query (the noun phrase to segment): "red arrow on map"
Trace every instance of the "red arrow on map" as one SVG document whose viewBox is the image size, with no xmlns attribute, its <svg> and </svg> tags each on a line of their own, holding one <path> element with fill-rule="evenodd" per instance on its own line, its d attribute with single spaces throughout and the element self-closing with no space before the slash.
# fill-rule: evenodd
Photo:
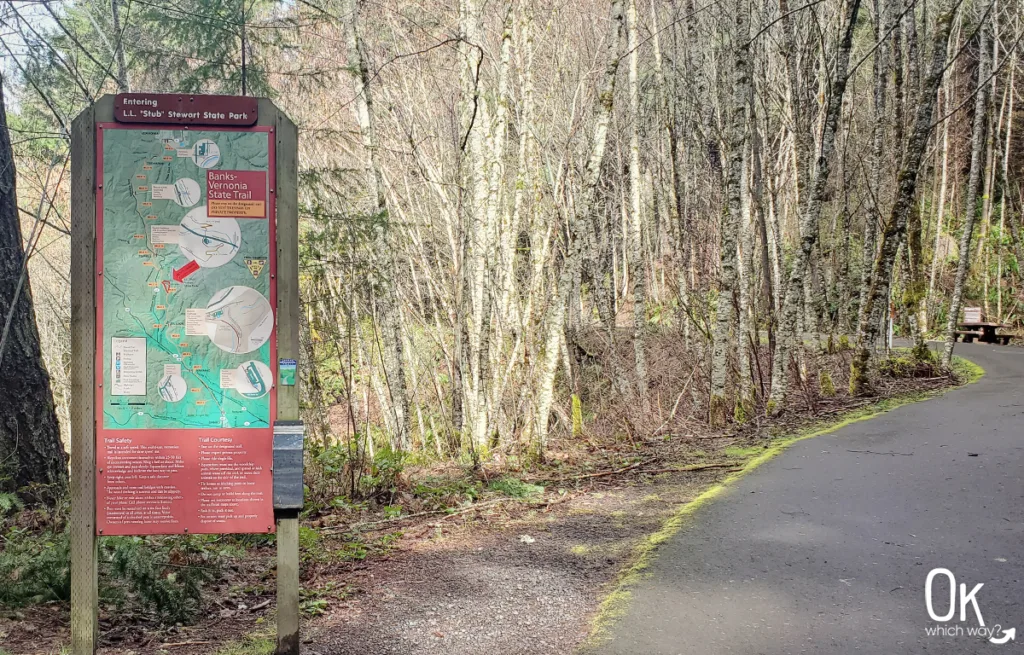
<svg viewBox="0 0 1024 655">
<path fill-rule="evenodd" d="M 197 271 L 200 267 L 197 262 L 193 260 L 188 263 L 179 269 L 173 269 L 172 276 L 175 281 L 179 283 L 183 282 L 187 277 Z"/>
</svg>

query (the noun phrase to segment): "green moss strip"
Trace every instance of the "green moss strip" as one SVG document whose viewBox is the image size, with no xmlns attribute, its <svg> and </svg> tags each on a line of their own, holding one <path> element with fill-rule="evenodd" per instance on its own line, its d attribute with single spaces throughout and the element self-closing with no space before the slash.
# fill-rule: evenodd
<svg viewBox="0 0 1024 655">
<path fill-rule="evenodd" d="M 729 486 L 779 454 L 797 442 L 831 433 L 852 424 L 871 419 L 902 406 L 940 396 L 950 390 L 978 381 L 986 373 L 979 365 L 956 356 L 952 368 L 962 385 L 932 391 L 913 393 L 898 397 L 886 399 L 841 415 L 830 421 L 818 423 L 794 434 L 778 438 L 766 449 L 758 449 L 759 454 L 746 461 L 741 470 L 730 474 L 695 498 L 679 506 L 658 531 L 642 539 L 635 547 L 627 563 L 618 575 L 613 588 L 602 601 L 591 623 L 590 635 L 583 646 L 584 650 L 593 648 L 610 638 L 610 629 L 627 611 L 633 589 L 645 576 L 645 572 L 653 561 L 657 548 L 679 532 L 689 518 L 707 503 L 727 491 Z"/>
</svg>

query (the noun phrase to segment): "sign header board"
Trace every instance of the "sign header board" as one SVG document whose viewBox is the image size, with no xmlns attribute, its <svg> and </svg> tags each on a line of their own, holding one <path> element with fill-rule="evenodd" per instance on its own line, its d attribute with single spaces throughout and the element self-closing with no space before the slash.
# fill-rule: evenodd
<svg viewBox="0 0 1024 655">
<path fill-rule="evenodd" d="M 117 122 L 128 123 L 187 125 L 251 126 L 256 124 L 258 116 L 258 102 L 256 98 L 241 96 L 220 96 L 181 94 L 157 94 L 127 93 L 116 95 L 114 106 L 114 117 Z"/>
</svg>

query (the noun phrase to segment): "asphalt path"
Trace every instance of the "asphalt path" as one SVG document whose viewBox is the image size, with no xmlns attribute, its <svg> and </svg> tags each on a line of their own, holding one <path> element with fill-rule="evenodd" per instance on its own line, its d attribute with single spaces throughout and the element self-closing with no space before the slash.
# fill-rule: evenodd
<svg viewBox="0 0 1024 655">
<path fill-rule="evenodd" d="M 728 491 L 700 509 L 675 537 L 661 547 L 646 579 L 635 588 L 626 614 L 611 629 L 611 640 L 598 650 L 602 654 L 683 655 L 877 654 L 920 653 L 957 654 L 1022 651 L 1024 634 L 1002 646 L 989 643 L 988 637 L 968 634 L 979 626 L 972 602 L 965 605 L 967 621 L 959 621 L 959 595 L 952 621 L 933 621 L 926 608 L 925 587 L 930 570 L 946 568 L 969 593 L 979 582 L 985 585 L 975 594 L 986 628 L 1001 627 L 993 636 L 1004 640 L 1009 627 L 1024 633 L 1024 483 L 1024 348 L 959 343 L 956 352 L 987 370 L 979 382 L 797 444 L 731 486 Z M 933 612 L 942 618 L 951 603 L 948 575 L 935 575 Z M 942 627 L 947 634 L 927 634 Z"/>
</svg>

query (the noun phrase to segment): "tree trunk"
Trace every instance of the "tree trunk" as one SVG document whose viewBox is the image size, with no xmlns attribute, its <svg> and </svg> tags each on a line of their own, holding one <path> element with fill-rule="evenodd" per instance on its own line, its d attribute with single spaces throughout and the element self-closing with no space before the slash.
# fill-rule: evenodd
<svg viewBox="0 0 1024 655">
<path fill-rule="evenodd" d="M 1007 206 L 1006 198 L 1008 189 L 1010 169 L 1010 154 L 1012 142 L 1012 135 L 1014 108 L 1015 86 L 1015 62 L 1011 62 L 1008 89 L 1009 100 L 1006 124 L 1006 129 L 1000 185 L 1000 209 L 999 248 L 997 266 L 997 322 L 1003 322 L 1003 276 L 1004 268 L 1003 264 L 1005 235 L 1007 220 L 1006 214 Z M 1016 54 L 1010 55 L 1015 58 Z"/>
<path fill-rule="evenodd" d="M 63 447 L 48 374 L 42 356 L 27 268 L 27 258 L 23 245 L 16 191 L 15 165 L 5 109 L 2 78 L 0 78 L 0 250 L 5 253 L 0 260 L 0 393 L 0 491 L 21 491 L 27 501 L 52 504 L 63 495 L 67 486 L 67 456 Z"/>
<path fill-rule="evenodd" d="M 741 189 L 741 208 L 737 249 L 738 253 L 738 326 L 736 355 L 738 359 L 739 385 L 739 395 L 735 405 L 734 416 L 738 422 L 744 422 L 750 419 L 754 404 L 753 382 L 751 368 L 751 344 L 754 343 L 752 313 L 752 288 L 754 276 L 752 250 L 753 236 L 753 227 L 750 173 L 752 154 L 748 139 L 743 164 L 743 179 Z"/>
<path fill-rule="evenodd" d="M 868 291 L 871 269 L 876 253 L 878 229 L 882 221 L 879 195 L 885 147 L 886 105 L 888 80 L 890 75 L 888 38 L 884 35 L 889 23 L 889 0 L 875 0 L 875 17 L 874 34 L 879 44 L 874 56 L 873 77 L 873 101 L 872 146 L 869 175 L 869 183 L 863 240 L 862 271 L 859 305 L 860 321 L 867 306 L 866 295 Z"/>
<path fill-rule="evenodd" d="M 728 410 L 726 395 L 730 334 L 735 331 L 735 315 L 737 284 L 737 240 L 740 221 L 742 188 L 744 177 L 744 163 L 750 83 L 748 8 L 743 0 L 737 0 L 734 7 L 733 84 L 733 94 L 726 134 L 729 151 L 729 161 L 726 176 L 726 190 L 727 203 L 721 216 L 720 241 L 720 278 L 713 340 L 709 418 L 713 426 L 725 425 Z"/>
<path fill-rule="evenodd" d="M 768 338 L 769 351 L 774 353 L 776 345 L 775 338 L 776 309 L 777 301 L 774 296 L 775 287 L 773 269 L 771 262 L 771 244 L 768 233 L 768 222 L 764 205 L 764 185 L 762 169 L 762 143 L 760 129 L 755 129 L 752 135 L 752 174 L 751 197 L 755 215 L 760 246 L 760 265 L 762 272 L 762 291 Z M 756 357 L 756 347 L 754 352 Z"/>
<path fill-rule="evenodd" d="M 566 331 L 565 320 L 567 305 L 574 301 L 572 292 L 581 270 L 585 244 L 581 234 L 590 228 L 592 221 L 588 220 L 590 213 L 595 211 L 595 198 L 606 150 L 608 129 L 613 107 L 616 76 L 622 55 L 621 46 L 624 23 L 623 0 L 610 0 L 611 19 L 607 49 L 607 63 L 595 103 L 594 131 L 591 150 L 584 176 L 580 197 L 576 204 L 574 215 L 570 213 L 566 252 L 557 283 L 557 296 L 548 314 L 544 350 L 541 356 L 542 395 L 536 419 L 537 447 L 541 455 L 547 440 L 551 397 L 550 393 L 557 368 L 559 350 L 562 339 L 560 333 Z M 572 335 L 567 333 L 564 338 L 569 342 Z"/>
<path fill-rule="evenodd" d="M 461 0 L 459 7 L 460 35 L 459 54 L 462 61 L 461 80 L 459 148 L 461 258 L 458 322 L 458 351 L 460 387 L 456 401 L 461 407 L 461 425 L 457 427 L 469 438 L 474 458 L 478 457 L 484 436 L 478 433 L 479 416 L 484 400 L 480 393 L 480 362 L 482 339 L 486 260 L 486 224 L 488 189 L 484 156 L 485 127 L 488 123 L 488 99 L 479 87 L 483 52 L 481 44 L 482 8 L 479 0 Z"/>
<path fill-rule="evenodd" d="M 867 375 L 871 347 L 878 335 L 879 321 L 872 320 L 875 305 L 879 305 L 887 297 L 889 280 L 897 250 L 916 196 L 918 174 L 926 147 L 939 85 L 945 68 L 946 52 L 954 11 L 947 0 L 943 0 L 938 13 L 932 45 L 931 61 L 923 84 L 914 126 L 907 142 L 902 165 L 896 181 L 896 198 L 882 234 L 882 242 L 872 268 L 869 291 L 866 300 L 867 305 L 861 312 L 858 329 L 858 350 L 851 364 L 850 392 L 855 395 L 864 394 L 869 388 Z"/>
<path fill-rule="evenodd" d="M 127 93 L 131 92 L 131 85 L 125 55 L 124 44 L 125 40 L 121 25 L 119 8 L 120 0 L 110 0 L 113 34 L 115 41 L 112 45 L 114 52 L 114 56 L 117 68 L 117 83 L 119 92 L 123 93 Z"/>
<path fill-rule="evenodd" d="M 928 359 L 931 355 L 925 341 L 919 320 L 921 314 L 920 309 L 924 299 L 924 280 L 922 272 L 922 222 L 921 211 L 909 211 L 907 231 L 904 285 L 902 301 L 904 314 L 910 331 L 909 335 L 914 343 L 913 351 L 916 358 L 920 361 Z"/>
<path fill-rule="evenodd" d="M 629 164 L 630 196 L 630 218 L 628 240 L 630 275 L 632 279 L 633 323 L 633 337 L 636 383 L 641 402 L 645 409 L 648 403 L 647 391 L 648 387 L 645 342 L 647 287 L 642 243 L 642 222 L 639 124 L 639 89 L 638 56 L 639 48 L 636 0 L 628 0 L 627 21 L 627 46 L 629 54 L 629 103 L 630 125 Z"/>
<path fill-rule="evenodd" d="M 942 359 L 943 365 L 947 367 L 951 364 L 955 341 L 955 337 L 969 264 L 973 232 L 978 216 L 977 198 L 984 154 L 985 135 L 988 103 L 987 99 L 989 66 L 988 39 L 988 25 L 984 21 L 979 28 L 980 34 L 979 60 L 971 143 L 971 164 L 966 195 L 965 218 L 959 246 L 959 258 L 946 328 L 946 340 Z"/>
<path fill-rule="evenodd" d="M 796 250 L 779 321 L 778 342 L 773 364 L 771 395 L 767 410 L 770 414 L 781 410 L 788 390 L 787 370 L 789 357 L 795 348 L 801 345 L 802 337 L 798 331 L 798 313 L 802 304 L 800 295 L 804 293 L 804 280 L 818 237 L 818 223 L 827 188 L 836 132 L 848 79 L 848 66 L 855 25 L 861 0 L 852 0 L 849 5 L 844 27 L 843 37 L 839 45 L 823 127 L 821 149 L 819 154 L 813 182 L 803 208 L 800 224 L 800 247 Z"/>
<path fill-rule="evenodd" d="M 374 310 L 380 317 L 380 327 L 382 335 L 381 353 L 388 403 L 388 422 L 391 434 L 391 445 L 396 451 L 409 447 L 409 404 L 407 393 L 399 301 L 395 285 L 394 247 L 383 180 L 377 153 L 377 139 L 368 65 L 363 50 L 359 29 L 359 11 L 358 0 L 346 0 L 346 14 L 350 18 L 344 22 L 346 47 L 354 86 L 354 108 L 364 148 L 367 154 L 369 170 L 365 180 L 372 205 L 373 248 L 379 277 L 376 281 L 379 302 L 374 302 Z"/>
<path fill-rule="evenodd" d="M 949 129 L 950 119 L 943 122 L 941 177 L 938 195 L 934 245 L 926 301 L 927 310 L 926 314 L 927 318 L 925 323 L 920 327 L 926 332 L 930 329 L 931 319 L 936 314 L 936 305 L 935 290 L 939 267 L 941 263 L 939 255 L 942 241 L 945 206 L 948 190 L 949 166 Z M 949 90 L 951 85 L 948 81 L 943 88 L 943 109 L 949 105 Z"/>
<path fill-rule="evenodd" d="M 810 178 L 810 169 L 814 140 L 810 122 L 809 111 L 804 106 L 804 90 L 801 86 L 797 66 L 797 47 L 796 32 L 793 22 L 793 16 L 787 0 L 778 0 L 779 11 L 783 34 L 782 51 L 787 79 L 788 104 L 790 116 L 790 126 L 792 137 L 792 163 L 796 181 L 795 195 L 798 211 L 806 201 L 806 194 Z"/>
</svg>

